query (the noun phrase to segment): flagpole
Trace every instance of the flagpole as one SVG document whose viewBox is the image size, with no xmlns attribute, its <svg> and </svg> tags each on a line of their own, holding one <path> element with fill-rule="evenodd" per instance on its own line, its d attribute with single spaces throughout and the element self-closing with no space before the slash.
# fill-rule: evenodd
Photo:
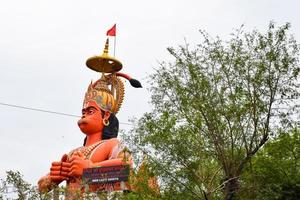
<svg viewBox="0 0 300 200">
<path fill-rule="evenodd" d="M 114 36 L 114 51 L 113 55 L 115 58 L 116 46 L 116 24 L 114 24 L 114 26 L 107 31 L 106 35 L 109 36 Z"/>
<path fill-rule="evenodd" d="M 115 58 L 116 45 L 116 36 L 115 34 L 114 41 L 114 56 Z"/>
</svg>

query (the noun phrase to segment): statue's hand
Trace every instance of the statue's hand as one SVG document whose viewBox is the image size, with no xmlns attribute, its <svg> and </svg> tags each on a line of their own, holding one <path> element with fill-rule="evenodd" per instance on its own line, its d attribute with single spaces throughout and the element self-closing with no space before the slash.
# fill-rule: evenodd
<svg viewBox="0 0 300 200">
<path fill-rule="evenodd" d="M 81 177 L 83 173 L 83 169 L 87 168 L 92 167 L 92 162 L 90 160 L 86 159 L 85 159 L 84 155 L 80 152 L 75 152 L 72 156 L 69 161 L 71 165 L 70 171 L 68 175 L 70 176 Z"/>
<path fill-rule="evenodd" d="M 53 162 L 50 169 L 50 174 L 49 176 L 51 180 L 52 181 L 58 184 L 63 181 L 69 179 L 68 175 L 70 171 L 71 164 L 67 162 L 67 155 L 64 155 L 61 160 L 62 161 L 57 162 Z"/>
<path fill-rule="evenodd" d="M 69 179 L 68 174 L 70 171 L 70 163 L 66 162 L 68 157 L 66 154 L 65 154 L 59 162 L 53 162 L 50 169 L 50 173 L 49 173 L 45 176 L 41 177 L 38 182 L 38 188 L 40 192 L 48 192 L 51 190 L 63 181 Z"/>
</svg>

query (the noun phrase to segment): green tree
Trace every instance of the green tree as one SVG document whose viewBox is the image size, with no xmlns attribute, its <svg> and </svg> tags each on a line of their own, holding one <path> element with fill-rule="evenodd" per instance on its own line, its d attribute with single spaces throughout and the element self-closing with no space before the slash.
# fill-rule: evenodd
<svg viewBox="0 0 300 200">
<path fill-rule="evenodd" d="M 244 199 L 251 199 L 274 200 L 296 200 L 300 199 L 300 129 L 294 129 L 288 133 L 284 132 L 280 132 L 279 136 L 273 140 L 267 143 L 265 147 L 256 156 L 248 167 L 243 179 L 244 181 L 241 191 L 242 195 L 247 197 Z"/>
<path fill-rule="evenodd" d="M 296 124 L 292 114 L 297 112 L 299 105 L 298 77 L 299 71 L 299 46 L 292 36 L 288 34 L 290 24 L 285 24 L 279 28 L 271 22 L 266 33 L 261 33 L 256 30 L 244 33 L 242 27 L 235 32 L 228 41 L 223 41 L 218 37 L 213 39 L 205 31 L 199 31 L 204 41 L 193 48 L 186 44 L 176 49 L 172 48 L 167 49 L 175 60 L 168 63 L 163 62 L 150 78 L 153 110 L 145 114 L 137 123 L 137 127 L 131 133 L 132 148 L 136 151 L 148 154 L 152 165 L 151 169 L 160 179 L 162 194 L 161 198 L 170 199 L 233 199 L 240 187 L 240 178 L 247 164 L 251 159 L 266 142 L 271 134 L 275 134 L 278 128 L 285 129 Z"/>
<path fill-rule="evenodd" d="M 6 174 L 6 178 L 5 180 L 1 179 L 0 188 L 0 199 L 6 199 L 9 197 L 13 197 L 18 200 L 25 200 L 30 199 L 28 200 L 43 199 L 50 199 L 49 197 L 47 198 L 47 196 L 43 197 L 42 196 L 35 187 L 28 183 L 23 179 L 23 177 L 20 172 L 16 171 L 17 172 L 11 171 L 7 171 Z"/>
</svg>

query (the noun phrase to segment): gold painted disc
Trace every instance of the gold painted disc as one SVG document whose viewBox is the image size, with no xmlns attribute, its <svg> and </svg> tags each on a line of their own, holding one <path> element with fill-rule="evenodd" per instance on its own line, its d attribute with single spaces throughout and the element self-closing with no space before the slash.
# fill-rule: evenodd
<svg viewBox="0 0 300 200">
<path fill-rule="evenodd" d="M 94 56 L 88 59 L 86 62 L 87 67 L 93 70 L 98 72 L 111 73 L 117 72 L 121 70 L 122 68 L 122 63 L 118 60 L 105 54 L 101 56 Z"/>
</svg>

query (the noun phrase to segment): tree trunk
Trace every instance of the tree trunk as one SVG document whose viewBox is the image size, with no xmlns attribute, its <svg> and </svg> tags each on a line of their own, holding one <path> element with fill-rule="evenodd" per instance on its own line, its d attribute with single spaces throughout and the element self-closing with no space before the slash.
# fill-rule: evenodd
<svg viewBox="0 0 300 200">
<path fill-rule="evenodd" d="M 225 187 L 225 198 L 223 199 L 228 200 L 232 200 L 239 189 L 239 184 L 237 176 L 229 178 L 226 180 Z"/>
</svg>

